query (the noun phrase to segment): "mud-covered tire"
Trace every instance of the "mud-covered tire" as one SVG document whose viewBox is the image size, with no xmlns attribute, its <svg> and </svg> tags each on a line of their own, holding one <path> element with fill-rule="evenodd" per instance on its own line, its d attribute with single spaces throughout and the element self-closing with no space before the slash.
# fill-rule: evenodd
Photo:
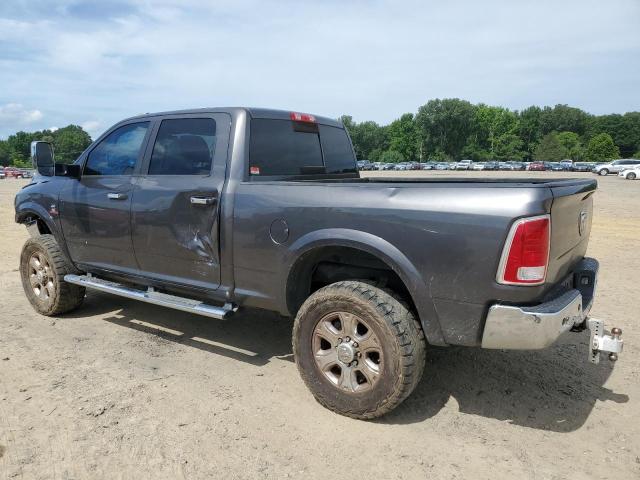
<svg viewBox="0 0 640 480">
<path fill-rule="evenodd" d="M 421 327 L 406 303 L 393 293 L 362 281 L 342 281 L 324 287 L 315 292 L 304 302 L 295 319 L 293 331 L 293 349 L 297 366 L 303 380 L 318 402 L 334 412 L 357 419 L 373 419 L 390 412 L 409 396 L 421 379 L 424 370 L 426 342 Z M 350 337 L 347 355 L 352 352 L 355 362 L 343 363 L 338 353 L 336 363 L 340 371 L 328 370 L 322 359 L 325 351 L 332 355 L 333 347 L 330 337 L 335 334 L 339 335 L 337 346 L 347 342 L 346 337 Z M 343 366 L 350 371 L 355 369 L 353 387 L 343 385 Z M 375 348 L 379 362 L 374 375 L 369 367 Z M 330 329 L 337 325 L 341 327 L 329 332 L 328 340 L 322 337 L 327 330 L 320 326 L 328 323 Z M 354 329 L 346 329 L 347 324 L 355 324 L 355 338 L 350 334 Z M 362 370 L 360 374 L 362 378 L 357 377 L 359 365 Z M 342 327 L 342 314 L 347 319 Z"/>
<path fill-rule="evenodd" d="M 33 308 L 40 314 L 50 316 L 58 315 L 75 309 L 81 305 L 85 296 L 85 288 L 71 284 L 64 281 L 64 275 L 71 273 L 77 273 L 77 271 L 62 252 L 53 235 L 48 234 L 31 238 L 24 244 L 20 259 L 20 272 L 24 291 Z"/>
</svg>

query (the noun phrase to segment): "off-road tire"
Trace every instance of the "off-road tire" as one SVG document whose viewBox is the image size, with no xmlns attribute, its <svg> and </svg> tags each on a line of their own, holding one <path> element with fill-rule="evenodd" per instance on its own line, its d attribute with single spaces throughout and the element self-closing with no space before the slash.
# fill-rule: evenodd
<svg viewBox="0 0 640 480">
<path fill-rule="evenodd" d="M 408 305 L 396 294 L 363 281 L 342 281 L 324 287 L 315 292 L 302 305 L 295 319 L 293 330 L 293 350 L 297 367 L 303 380 L 318 402 L 327 408 L 339 414 L 358 419 L 373 419 L 390 412 L 409 396 L 421 379 L 424 370 L 426 343 L 422 329 Z M 336 311 L 358 316 L 364 320 L 379 340 L 383 360 L 379 378 L 367 392 L 343 391 L 323 374 L 314 357 L 313 341 L 316 327 L 322 319 Z"/>
<path fill-rule="evenodd" d="M 601 176 L 605 176 L 609 174 L 609 170 L 605 168 L 603 168 L 597 173 Z"/>
<path fill-rule="evenodd" d="M 85 296 L 85 288 L 65 282 L 64 275 L 71 273 L 77 273 L 77 271 L 62 252 L 53 235 L 47 234 L 31 238 L 24 244 L 20 259 L 20 270 L 23 288 L 28 299 L 35 310 L 42 315 L 53 316 L 68 312 L 77 308 L 82 304 Z M 38 255 L 45 260 L 48 266 L 48 271 L 47 275 L 50 280 L 49 288 L 51 291 L 46 300 L 37 295 L 31 282 L 32 268 L 31 261 L 34 255 Z"/>
</svg>

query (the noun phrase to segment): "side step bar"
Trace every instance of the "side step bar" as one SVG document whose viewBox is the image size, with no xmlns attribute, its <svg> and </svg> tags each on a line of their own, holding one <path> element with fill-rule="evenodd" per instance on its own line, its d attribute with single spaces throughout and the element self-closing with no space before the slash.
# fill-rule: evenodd
<svg viewBox="0 0 640 480">
<path fill-rule="evenodd" d="M 98 278 L 89 274 L 83 275 L 68 274 L 63 278 L 66 282 L 112 294 L 157 305 L 218 319 L 225 319 L 232 315 L 237 309 L 237 306 L 227 303 L 222 307 L 210 305 L 197 300 L 166 294 L 156 291 L 150 286 L 147 291 L 138 290 L 121 284 Z"/>
</svg>

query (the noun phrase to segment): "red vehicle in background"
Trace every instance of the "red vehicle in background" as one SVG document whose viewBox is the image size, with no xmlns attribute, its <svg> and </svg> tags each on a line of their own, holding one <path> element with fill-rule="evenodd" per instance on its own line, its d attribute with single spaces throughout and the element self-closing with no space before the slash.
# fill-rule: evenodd
<svg viewBox="0 0 640 480">
<path fill-rule="evenodd" d="M 4 173 L 6 178 L 25 178 L 25 175 L 23 171 L 15 167 L 6 166 L 8 167 L 4 167 Z"/>
<path fill-rule="evenodd" d="M 544 162 L 533 162 L 529 165 L 528 170 L 531 171 L 543 171 L 547 170 L 546 166 Z"/>
</svg>

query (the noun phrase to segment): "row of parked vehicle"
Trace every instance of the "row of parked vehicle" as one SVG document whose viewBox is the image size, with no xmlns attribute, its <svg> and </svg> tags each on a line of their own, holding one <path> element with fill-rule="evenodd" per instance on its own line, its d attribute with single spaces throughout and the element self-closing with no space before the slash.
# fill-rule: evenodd
<svg viewBox="0 0 640 480">
<path fill-rule="evenodd" d="M 15 167 L 8 166 L 4 168 L 0 167 L 0 179 L 13 178 L 32 178 L 32 172 L 29 170 L 20 169 Z"/>
<path fill-rule="evenodd" d="M 457 162 L 409 162 L 395 163 L 373 162 L 366 160 L 358 160 L 358 168 L 365 171 L 377 170 L 381 171 L 390 170 L 400 171 L 411 170 L 458 170 L 519 171 L 529 170 L 527 171 L 592 172 L 601 175 L 616 174 L 633 167 L 640 167 L 640 160 L 632 159 L 621 159 L 606 163 L 580 162 L 575 162 L 571 160 L 565 160 L 558 162 L 548 162 L 544 161 L 526 162 L 515 161 L 503 162 L 494 161 L 482 162 L 476 162 L 472 160 L 467 159 Z"/>
</svg>

